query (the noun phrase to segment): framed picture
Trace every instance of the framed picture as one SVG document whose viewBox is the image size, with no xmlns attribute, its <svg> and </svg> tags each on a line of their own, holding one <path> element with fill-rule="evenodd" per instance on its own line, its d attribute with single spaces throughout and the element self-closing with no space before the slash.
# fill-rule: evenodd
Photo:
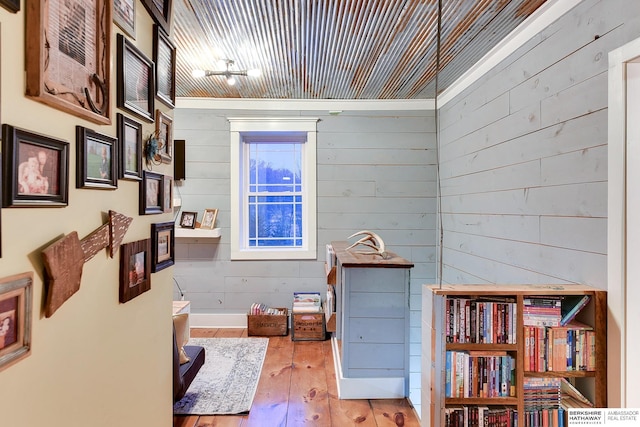
<svg viewBox="0 0 640 427">
<path fill-rule="evenodd" d="M 171 16 L 172 0 L 142 0 L 143 5 L 156 23 L 162 27 L 165 32 L 169 33 L 170 29 Z"/>
<path fill-rule="evenodd" d="M 113 14 L 114 22 L 130 37 L 135 40 L 135 10 L 136 0 L 114 0 L 113 7 Z"/>
<path fill-rule="evenodd" d="M 218 209 L 205 209 L 200 227 L 200 228 L 207 229 L 213 229 L 215 228 L 215 224 L 218 212 Z"/>
<path fill-rule="evenodd" d="M 163 187 L 164 185 L 163 194 L 163 212 L 166 213 L 172 212 L 173 208 L 173 177 L 166 175 L 164 175 L 163 180 Z"/>
<path fill-rule="evenodd" d="M 165 31 L 156 24 L 154 27 L 153 52 L 153 58 L 156 68 L 156 94 L 162 102 L 171 108 L 175 107 L 175 79 L 176 57 L 176 48 Z"/>
<path fill-rule="evenodd" d="M 120 249 L 121 253 L 120 274 L 120 284 L 119 297 L 121 303 L 126 303 L 141 294 L 151 289 L 151 280 L 150 276 L 151 270 L 151 265 L 150 238 L 129 243 L 123 244 Z"/>
<path fill-rule="evenodd" d="M 117 106 L 138 116 L 146 121 L 150 122 L 154 122 L 154 103 L 155 93 L 154 84 L 155 76 L 154 63 L 145 56 L 132 42 L 125 38 L 122 34 L 117 34 L 117 56 L 118 60 L 117 79 Z"/>
<path fill-rule="evenodd" d="M 1 5 L 6 9 L 13 13 L 17 13 L 20 9 L 20 1 L 18 0 L 0 0 L 0 5 Z"/>
<path fill-rule="evenodd" d="M 76 157 L 77 161 L 76 180 L 76 188 L 88 188 L 112 190 L 117 188 L 117 162 L 118 158 L 117 139 L 97 132 L 81 126 L 76 126 L 76 136 L 77 148 Z"/>
<path fill-rule="evenodd" d="M 190 212 L 184 211 L 181 215 L 180 223 L 180 227 L 193 229 L 196 225 L 197 216 L 197 212 Z"/>
<path fill-rule="evenodd" d="M 164 191 L 163 175 L 161 174 L 149 171 L 143 171 L 143 177 L 140 183 L 140 201 L 139 214 L 142 215 L 159 214 L 163 213 L 163 189 Z"/>
<path fill-rule="evenodd" d="M 142 179 L 142 124 L 124 115 L 117 113 L 117 127 L 119 146 L 118 152 L 120 157 L 119 177 L 125 179 L 138 181 Z"/>
<path fill-rule="evenodd" d="M 27 272 L 0 279 L 0 371 L 6 368 L 29 355 L 31 350 L 32 301 L 32 294 L 33 272 Z"/>
<path fill-rule="evenodd" d="M 110 97 L 110 62 L 112 22 L 112 11 L 111 2 L 107 0 L 71 0 L 65 1 L 25 0 L 26 18 L 26 65 L 26 95 L 53 107 L 98 124 L 111 124 Z"/>
<path fill-rule="evenodd" d="M 4 124 L 2 128 L 3 178 L 3 207 L 57 207 L 68 206 L 68 179 L 69 145 L 66 141 L 59 140 Z"/>
<path fill-rule="evenodd" d="M 152 253 L 151 272 L 157 272 L 166 268 L 174 264 L 174 259 L 175 225 L 173 221 L 169 222 L 151 224 L 151 249 Z"/>
<path fill-rule="evenodd" d="M 173 121 L 171 117 L 159 110 L 156 110 L 156 133 L 157 137 L 160 142 L 158 150 L 154 160 L 164 163 L 171 163 L 172 159 L 172 153 Z"/>
</svg>

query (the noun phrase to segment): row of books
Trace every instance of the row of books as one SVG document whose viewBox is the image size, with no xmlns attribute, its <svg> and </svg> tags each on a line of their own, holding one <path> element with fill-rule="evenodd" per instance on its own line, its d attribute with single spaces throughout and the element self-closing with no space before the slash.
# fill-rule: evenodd
<svg viewBox="0 0 640 427">
<path fill-rule="evenodd" d="M 570 381 L 565 378 L 526 378 L 523 385 L 524 395 L 524 404 L 525 412 L 524 425 L 534 427 L 561 426 L 567 425 L 567 417 L 568 409 L 573 408 L 589 408 L 594 406 L 585 396 L 580 393 Z"/>
<path fill-rule="evenodd" d="M 447 407 L 445 410 L 445 418 L 444 423 L 445 427 L 514 427 L 518 426 L 518 414 L 515 408 L 509 407 L 467 406 L 459 407 Z"/>
<path fill-rule="evenodd" d="M 294 292 L 293 297 L 292 313 L 317 313 L 322 312 L 322 300 L 320 292 Z"/>
<path fill-rule="evenodd" d="M 503 352 L 467 351 L 469 352 L 447 351 L 445 363 L 445 397 L 460 398 L 476 398 L 511 397 L 515 396 L 515 359 Z"/>
<path fill-rule="evenodd" d="M 253 303 L 250 308 L 249 313 L 251 315 L 281 315 L 286 314 L 284 309 L 280 308 L 275 308 L 269 307 L 262 303 Z"/>
<path fill-rule="evenodd" d="M 523 320 L 525 326 L 540 326 L 555 327 L 568 325 L 577 315 L 590 301 L 590 295 L 575 295 L 571 296 L 531 296 L 524 298 L 523 305 Z"/>
<path fill-rule="evenodd" d="M 590 371 L 595 370 L 595 332 L 588 326 L 575 321 L 564 327 L 551 328 L 531 326 L 524 326 L 524 339 L 525 345 L 524 370 L 536 372 L 557 371 Z"/>
<path fill-rule="evenodd" d="M 483 301 L 475 299 L 459 298 L 447 298 L 446 305 L 446 322 L 445 329 L 447 343 L 490 343 L 511 344 L 516 342 L 516 332 L 517 304 L 506 299 L 502 301 Z"/>
</svg>

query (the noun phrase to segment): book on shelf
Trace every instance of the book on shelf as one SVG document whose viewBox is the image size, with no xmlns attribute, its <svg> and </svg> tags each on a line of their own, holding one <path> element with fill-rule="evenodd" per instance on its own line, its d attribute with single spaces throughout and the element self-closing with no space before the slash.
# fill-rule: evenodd
<svg viewBox="0 0 640 427">
<path fill-rule="evenodd" d="M 458 398 L 476 398 L 515 397 L 515 360 L 505 352 L 499 351 L 447 351 L 445 358 L 445 397 Z"/>
<path fill-rule="evenodd" d="M 562 296 L 530 296 L 523 299 L 523 323 L 527 326 L 559 326 L 561 318 Z"/>
<path fill-rule="evenodd" d="M 524 326 L 524 370 L 531 372 L 564 371 L 590 371 L 595 370 L 595 333 L 592 327 L 581 323 L 574 320 L 565 326 L 552 327 L 530 326 Z"/>
<path fill-rule="evenodd" d="M 445 330 L 447 343 L 487 343 L 510 344 L 515 343 L 516 329 L 516 320 L 517 304 L 513 302 L 493 301 L 465 298 L 447 298 L 446 305 Z"/>
<path fill-rule="evenodd" d="M 565 303 L 562 308 L 562 316 L 560 321 L 560 325 L 562 326 L 566 325 L 573 320 L 578 313 L 587 305 L 590 300 L 590 295 L 579 295 L 575 296 L 568 296 Z"/>
<path fill-rule="evenodd" d="M 580 407 L 585 408 L 594 407 L 593 403 L 582 394 L 570 381 L 565 378 L 561 378 L 560 388 L 562 404 L 567 408 L 578 408 Z"/>
</svg>

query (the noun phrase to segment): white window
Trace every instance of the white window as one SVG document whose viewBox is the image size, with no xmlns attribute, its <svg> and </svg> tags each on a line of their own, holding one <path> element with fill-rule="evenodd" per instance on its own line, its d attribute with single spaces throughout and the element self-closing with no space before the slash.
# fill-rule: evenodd
<svg viewBox="0 0 640 427">
<path fill-rule="evenodd" d="M 316 118 L 229 118 L 231 141 L 231 260 L 262 259 L 315 259 L 317 250 L 316 235 Z"/>
</svg>

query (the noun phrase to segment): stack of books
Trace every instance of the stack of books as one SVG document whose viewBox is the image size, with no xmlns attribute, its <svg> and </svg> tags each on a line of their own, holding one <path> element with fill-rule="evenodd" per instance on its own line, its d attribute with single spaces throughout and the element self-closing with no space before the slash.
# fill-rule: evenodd
<svg viewBox="0 0 640 427">
<path fill-rule="evenodd" d="M 281 315 L 286 314 L 286 310 L 281 308 L 275 308 L 269 307 L 262 303 L 253 303 L 250 308 L 249 315 Z"/>
<path fill-rule="evenodd" d="M 524 307 L 523 318 L 525 326 L 552 327 L 560 326 L 560 323 L 562 315 L 561 311 L 562 305 L 562 297 L 548 296 L 541 297 L 533 296 L 524 298 Z"/>
<path fill-rule="evenodd" d="M 322 312 L 322 301 L 320 292 L 294 292 L 292 311 L 294 313 L 318 313 Z"/>
</svg>

